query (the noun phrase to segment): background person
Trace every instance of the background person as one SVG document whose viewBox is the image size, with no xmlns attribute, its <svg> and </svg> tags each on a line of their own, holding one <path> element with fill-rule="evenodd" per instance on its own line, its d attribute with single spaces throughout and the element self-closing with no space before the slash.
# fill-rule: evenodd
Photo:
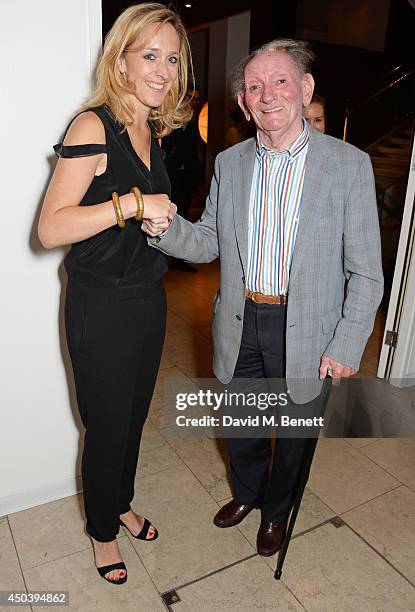
<svg viewBox="0 0 415 612">
<path fill-rule="evenodd" d="M 314 94 L 311 101 L 309 105 L 304 108 L 303 113 L 304 117 L 312 127 L 316 129 L 321 133 L 325 133 L 326 123 L 326 106 L 325 99 L 317 94 Z"/>
<path fill-rule="evenodd" d="M 232 121 L 232 125 L 228 129 L 226 135 L 226 148 L 230 147 L 241 142 L 247 138 L 248 128 L 248 124 L 242 111 L 238 105 L 231 110 L 229 114 Z"/>
<path fill-rule="evenodd" d="M 167 270 L 166 257 L 149 247 L 140 229 L 141 219 L 167 218 L 171 209 L 170 185 L 157 140 L 190 119 L 191 110 L 185 100 L 189 62 L 189 46 L 183 25 L 177 15 L 160 4 L 146 3 L 132 6 L 120 15 L 106 38 L 103 54 L 98 67 L 96 90 L 69 126 L 62 143 L 54 147 L 59 159 L 45 198 L 39 223 L 39 237 L 46 249 L 73 243 L 65 259 L 68 281 L 65 310 L 67 341 L 73 367 L 79 409 L 86 431 L 82 462 L 82 473 L 87 531 L 93 542 L 97 569 L 104 578 L 118 584 L 125 582 L 127 576 L 116 539 L 120 524 L 124 524 L 135 538 L 150 540 L 157 538 L 157 529 L 130 508 L 134 494 L 134 483 L 141 436 L 157 375 L 165 332 L 166 304 L 162 278 Z"/>
</svg>

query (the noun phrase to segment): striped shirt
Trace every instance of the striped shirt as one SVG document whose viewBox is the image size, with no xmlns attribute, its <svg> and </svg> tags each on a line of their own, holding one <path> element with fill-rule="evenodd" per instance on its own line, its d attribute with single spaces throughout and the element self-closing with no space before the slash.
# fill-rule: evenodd
<svg viewBox="0 0 415 612">
<path fill-rule="evenodd" d="M 308 124 L 303 119 L 303 131 L 287 151 L 279 153 L 265 148 L 260 142 L 258 134 L 256 154 L 249 206 L 248 239 L 248 257 L 246 289 L 268 295 L 286 295 L 288 291 L 289 272 L 294 248 L 300 212 L 303 187 L 306 155 L 308 150 L 309 136 Z"/>
</svg>

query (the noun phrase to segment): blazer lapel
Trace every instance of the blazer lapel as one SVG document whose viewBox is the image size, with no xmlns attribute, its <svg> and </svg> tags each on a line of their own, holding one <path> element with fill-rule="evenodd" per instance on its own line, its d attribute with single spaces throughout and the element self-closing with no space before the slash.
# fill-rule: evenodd
<svg viewBox="0 0 415 612">
<path fill-rule="evenodd" d="M 312 226 L 319 214 L 319 205 L 329 193 L 331 178 L 326 169 L 328 163 L 329 153 L 328 148 L 325 144 L 324 137 L 310 129 L 310 140 L 305 164 L 305 173 L 300 215 L 293 256 L 290 271 L 290 282 L 294 279 L 300 268 L 302 259 L 305 251 L 303 247 L 303 242 L 305 238 L 312 230 Z"/>
<path fill-rule="evenodd" d="M 244 272 L 246 275 L 248 235 L 248 217 L 250 196 L 255 159 L 256 146 L 255 139 L 249 139 L 240 150 L 239 155 L 239 159 L 235 159 L 234 164 L 234 172 L 232 173 L 233 195 L 234 219 L 235 229 L 239 253 Z"/>
</svg>

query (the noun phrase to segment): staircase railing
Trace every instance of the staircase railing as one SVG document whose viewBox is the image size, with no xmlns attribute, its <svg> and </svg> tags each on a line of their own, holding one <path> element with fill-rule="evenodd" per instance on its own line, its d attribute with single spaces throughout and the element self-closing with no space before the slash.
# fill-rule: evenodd
<svg viewBox="0 0 415 612">
<path fill-rule="evenodd" d="M 384 133 L 405 116 L 413 113 L 415 106 L 415 67 L 407 70 L 404 73 L 397 77 L 374 93 L 353 106 L 350 105 L 350 100 L 347 100 L 344 120 L 343 133 L 343 141 L 349 140 L 350 123 L 352 118 L 357 116 L 360 111 L 367 109 L 371 106 L 373 108 L 376 102 L 387 99 L 387 97 L 395 96 L 392 121 L 386 126 L 380 126 L 380 132 Z M 368 142 L 356 142 L 357 146 L 367 145 L 375 139 L 373 130 L 369 130 L 371 137 Z M 397 66 L 388 74 L 392 74 L 402 68 L 402 66 Z M 406 85 L 409 92 L 403 89 Z"/>
</svg>

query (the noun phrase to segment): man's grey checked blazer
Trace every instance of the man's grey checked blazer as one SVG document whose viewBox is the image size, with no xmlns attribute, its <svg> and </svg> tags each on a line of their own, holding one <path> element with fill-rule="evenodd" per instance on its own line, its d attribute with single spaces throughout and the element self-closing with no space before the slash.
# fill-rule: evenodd
<svg viewBox="0 0 415 612">
<path fill-rule="evenodd" d="M 372 330 L 376 312 L 383 293 L 380 241 L 373 173 L 369 156 L 356 148 L 310 128 L 310 138 L 307 156 L 300 217 L 289 279 L 286 338 L 286 377 L 292 400 L 297 403 L 304 403 L 313 399 L 320 392 L 319 370 L 322 354 L 357 370 L 367 341 Z M 167 254 L 196 263 L 206 263 L 220 257 L 221 284 L 213 305 L 214 373 L 226 385 L 232 378 L 240 346 L 243 324 L 247 254 L 248 211 L 255 156 L 255 139 L 251 138 L 220 153 L 216 158 L 214 174 L 205 210 L 200 220 L 194 224 L 178 216 L 174 218 L 169 230 L 161 239 L 151 239 L 150 243 Z"/>
</svg>

